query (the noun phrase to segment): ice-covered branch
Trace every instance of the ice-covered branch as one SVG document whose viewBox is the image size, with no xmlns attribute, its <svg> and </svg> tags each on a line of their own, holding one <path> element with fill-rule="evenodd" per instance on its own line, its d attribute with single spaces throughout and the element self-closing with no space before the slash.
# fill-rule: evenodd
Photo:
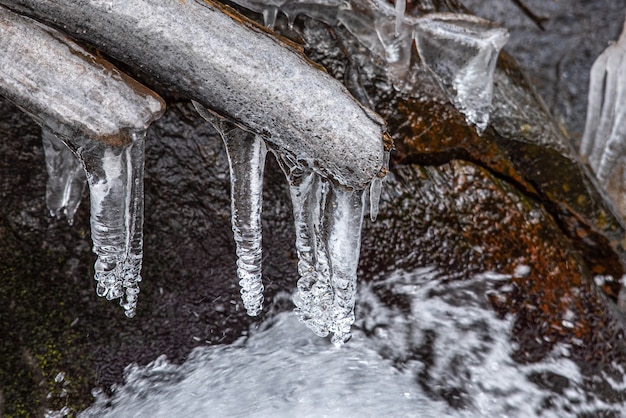
<svg viewBox="0 0 626 418">
<path fill-rule="evenodd" d="M 87 175 L 90 192 L 93 249 L 98 257 L 95 266 L 98 294 L 111 299 L 120 298 L 127 315 L 134 316 L 140 276 L 142 254 L 144 133 L 152 121 L 159 117 L 164 110 L 164 103 L 157 95 L 118 71 L 110 64 L 94 56 L 61 34 L 30 19 L 19 16 L 0 6 L 0 93 L 26 111 L 42 126 L 47 165 L 51 177 L 48 187 L 48 204 L 55 216 L 62 210 L 70 220 L 78 204 L 84 183 L 76 169 L 81 163 Z M 65 149 L 66 144 L 74 154 Z"/>
<path fill-rule="evenodd" d="M 375 114 L 365 109 L 353 99 L 343 85 L 310 62 L 292 46 L 241 17 L 228 15 L 224 7 L 207 1 L 189 0 L 183 2 L 176 0 L 91 0 L 78 2 L 71 0 L 1 0 L 0 3 L 54 25 L 59 25 L 70 34 L 91 43 L 119 60 L 138 66 L 164 83 L 174 86 L 179 92 L 239 124 L 252 132 L 262 135 L 266 140 L 299 156 L 312 168 L 339 183 L 349 187 L 364 188 L 381 169 L 383 162 L 382 135 L 384 122 Z"/>
</svg>

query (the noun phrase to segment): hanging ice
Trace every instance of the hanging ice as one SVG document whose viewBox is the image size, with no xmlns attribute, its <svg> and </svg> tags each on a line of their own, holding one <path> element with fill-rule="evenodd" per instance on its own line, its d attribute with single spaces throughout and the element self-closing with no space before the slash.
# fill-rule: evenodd
<svg viewBox="0 0 626 418">
<path fill-rule="evenodd" d="M 231 186 L 231 216 L 232 228 L 236 245 L 237 263 L 237 269 L 243 304 L 249 316 L 257 316 L 261 311 L 263 306 L 262 259 L 262 230 L 261 223 L 263 180 L 264 169 L 267 151 L 265 143 L 259 136 L 239 128 L 233 124 L 209 112 L 199 104 L 194 102 L 194 106 L 200 115 L 212 124 L 220 134 L 226 147 L 229 163 Z"/>
<path fill-rule="evenodd" d="M 0 8 L 0 94 L 18 105 L 33 117 L 43 127 L 43 138 L 49 171 L 52 175 L 49 188 L 48 201 L 55 214 L 63 210 L 69 219 L 76 209 L 82 187 L 75 156 L 67 152 L 57 140 L 56 135 L 75 153 L 86 172 L 90 190 L 91 223 L 93 250 L 98 256 L 94 269 L 98 295 L 112 299 L 119 298 L 127 316 L 134 316 L 139 287 L 142 253 L 144 133 L 152 121 L 159 117 L 164 110 L 164 103 L 157 95 L 121 73 L 110 64 L 94 56 L 59 33 L 36 22 Z"/>
<path fill-rule="evenodd" d="M 490 22 L 470 15 L 452 14 L 430 14 L 416 20 L 415 37 L 418 52 L 422 61 L 432 72 L 454 105 L 465 115 L 468 122 L 475 125 L 479 133 L 487 127 L 493 91 L 493 76 L 499 52 L 509 38 L 506 30 L 495 26 Z"/>
<path fill-rule="evenodd" d="M 385 170 L 380 172 L 382 173 L 371 181 L 369 192 L 369 196 L 370 220 L 375 221 L 378 215 L 379 209 L 379 205 L 382 188 L 384 177 L 387 173 L 389 169 L 390 155 L 390 150 L 393 146 L 391 142 L 385 146 L 386 148 L 384 156 L 384 162 L 383 169 Z"/>
<path fill-rule="evenodd" d="M 351 337 L 350 328 L 355 319 L 354 308 L 356 293 L 356 276 L 359 257 L 361 230 L 364 209 L 363 190 L 349 190 L 339 187 L 331 187 L 326 206 L 324 232 L 326 236 L 331 268 L 331 280 L 334 293 L 332 322 L 330 329 L 333 334 L 332 341 L 336 344 L 341 344 L 347 341 Z"/>
<path fill-rule="evenodd" d="M 276 150 L 277 158 L 289 182 L 293 209 L 299 272 L 298 291 L 294 298 L 296 312 L 303 323 L 319 336 L 325 336 L 332 332 L 332 342 L 338 345 L 342 344 L 350 338 L 350 329 L 354 319 L 354 307 L 356 291 L 356 273 L 359 257 L 361 228 L 365 203 L 362 190 L 350 190 L 332 183 L 297 161 L 296 157 L 283 150 Z"/>
<path fill-rule="evenodd" d="M 384 49 L 387 66 L 387 71 L 390 78 L 396 87 L 402 87 L 406 81 L 407 76 L 410 67 L 413 38 L 413 29 L 411 25 L 403 20 L 403 15 L 396 15 L 395 19 L 384 17 L 379 17 L 375 24 L 376 32 Z M 404 0 L 398 0 L 397 5 L 401 5 Z M 397 13 L 404 10 L 396 8 Z"/>
<path fill-rule="evenodd" d="M 580 148 L 581 155 L 587 158 L 589 163 L 602 185 L 606 187 L 616 166 L 626 155 L 626 26 L 618 41 L 607 48 L 595 61 L 590 72 L 590 81 L 586 125 Z M 623 178 L 618 180 L 619 185 L 625 183 Z"/>
<path fill-rule="evenodd" d="M 48 176 L 48 180 L 46 190 L 46 203 L 51 215 L 59 219 L 64 215 L 70 225 L 73 224 L 73 218 L 79 206 L 87 181 L 83 167 L 80 161 L 61 139 L 59 138 L 47 128 L 42 127 L 42 139 Z"/>
</svg>

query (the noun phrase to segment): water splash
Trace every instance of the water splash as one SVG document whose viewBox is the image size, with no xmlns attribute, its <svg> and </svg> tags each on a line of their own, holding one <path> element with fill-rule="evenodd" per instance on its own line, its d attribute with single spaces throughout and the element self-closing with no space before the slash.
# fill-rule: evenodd
<svg viewBox="0 0 626 418">
<path fill-rule="evenodd" d="M 203 416 L 209 410 L 214 416 L 287 417 L 445 417 L 528 417 L 621 416 L 625 406 L 623 400 L 614 403 L 604 398 L 606 389 L 624 391 L 624 384 L 598 374 L 587 388 L 584 373 L 570 357 L 567 344 L 557 345 L 542 361 L 520 364 L 512 356 L 519 347 L 511 337 L 514 318 L 501 318 L 493 311 L 485 295 L 507 286 L 511 276 L 487 272 L 461 281 L 452 280 L 442 271 L 428 267 L 406 272 L 397 271 L 384 276 L 376 284 L 364 284 L 359 290 L 357 322 L 351 343 L 339 350 L 295 325 L 293 314 L 282 313 L 251 329 L 249 335 L 232 344 L 197 348 L 182 365 L 173 364 L 162 356 L 146 366 L 129 365 L 125 373 L 125 384 L 117 386 L 110 397 L 99 393 L 93 406 L 81 413 L 80 417 L 148 416 L 152 417 Z M 386 292 L 405 300 L 410 313 L 383 302 Z"/>
</svg>

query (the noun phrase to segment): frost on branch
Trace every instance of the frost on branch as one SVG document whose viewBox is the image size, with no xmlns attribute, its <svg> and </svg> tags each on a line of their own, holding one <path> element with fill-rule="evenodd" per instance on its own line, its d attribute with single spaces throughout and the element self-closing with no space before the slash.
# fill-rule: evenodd
<svg viewBox="0 0 626 418">
<path fill-rule="evenodd" d="M 585 157 L 603 186 L 607 187 L 614 172 L 622 171 L 621 177 L 615 180 L 619 188 L 623 187 L 626 150 L 626 27 L 617 42 L 611 45 L 597 58 L 591 69 L 586 124 L 580 148 L 580 154 Z M 615 170 L 619 164 L 622 170 Z"/>
</svg>

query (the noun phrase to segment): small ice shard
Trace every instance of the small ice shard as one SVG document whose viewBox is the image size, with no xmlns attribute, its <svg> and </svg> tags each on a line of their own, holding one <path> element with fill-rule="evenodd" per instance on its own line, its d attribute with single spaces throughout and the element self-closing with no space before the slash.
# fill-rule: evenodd
<svg viewBox="0 0 626 418">
<path fill-rule="evenodd" d="M 355 38 L 375 56 L 385 59 L 386 55 L 385 48 L 381 42 L 379 37 L 376 32 L 371 28 L 375 28 L 375 22 L 373 18 L 364 15 L 356 11 L 348 9 L 339 9 L 337 15 L 338 20 Z"/>
<path fill-rule="evenodd" d="M 77 210 L 87 183 L 83 166 L 80 161 L 64 142 L 46 128 L 42 128 L 42 140 L 45 157 L 48 176 L 46 191 L 46 203 L 51 215 L 59 219 L 64 215 L 70 225 L 73 224 L 73 218 Z"/>
<path fill-rule="evenodd" d="M 479 133 L 483 132 L 489 122 L 489 115 L 493 92 L 493 76 L 499 52 L 508 40 L 508 32 L 483 19 L 469 15 L 441 13 L 435 13 L 416 19 L 415 38 L 418 52 L 422 61 L 432 72 L 452 102 L 465 116 L 468 122 L 475 125 Z"/>
<path fill-rule="evenodd" d="M 590 72 L 590 81 L 586 124 L 580 148 L 581 155 L 587 158 L 589 163 L 601 184 L 606 187 L 613 171 L 619 160 L 624 158 L 626 154 L 626 26 L 618 41 L 607 48 L 595 61 Z M 623 179 L 618 183 L 624 183 Z"/>
<path fill-rule="evenodd" d="M 401 88 L 404 84 L 410 67 L 413 38 L 413 27 L 396 16 L 396 20 L 384 17 L 377 19 L 375 25 L 376 32 L 383 47 L 385 52 L 385 58 L 387 65 L 387 72 L 395 86 Z M 398 4 L 402 3 L 402 0 L 398 0 Z"/>
<path fill-rule="evenodd" d="M 134 316 L 139 288 L 142 252 L 144 134 L 149 125 L 164 112 L 164 102 L 156 94 L 123 74 L 109 63 L 93 55 L 58 32 L 0 6 L 0 93 L 33 117 L 43 128 L 49 163 L 54 173 L 59 173 L 60 167 L 54 160 L 54 154 L 60 147 L 51 134 L 58 136 L 75 154 L 84 167 L 90 191 L 91 223 L 93 248 L 98 257 L 95 266 L 97 293 L 110 299 L 121 298 L 120 303 L 129 317 Z M 79 187 L 68 180 L 51 179 L 56 196 L 51 206 L 56 210 L 64 207 L 68 215 L 75 210 Z M 72 176 L 77 176 L 75 158 L 66 154 L 62 162 L 68 164 Z M 57 192 L 65 186 L 65 193 Z"/>
<path fill-rule="evenodd" d="M 379 211 L 379 206 L 380 198 L 382 191 L 382 186 L 384 179 L 384 177 L 387 173 L 389 169 L 390 151 L 385 151 L 383 171 L 380 172 L 382 173 L 371 181 L 369 192 L 369 196 L 370 220 L 375 221 L 378 215 Z"/>
<path fill-rule="evenodd" d="M 249 316 L 257 316 L 262 310 L 263 305 L 262 260 L 262 228 L 261 223 L 263 180 L 263 176 L 267 150 L 265 143 L 261 137 L 237 127 L 231 123 L 212 114 L 195 101 L 194 106 L 202 117 L 211 123 L 221 135 L 227 151 L 230 171 L 231 187 L 231 219 L 233 232 L 236 245 L 237 263 L 237 269 L 243 304 Z"/>
<path fill-rule="evenodd" d="M 406 8 L 406 0 L 395 0 L 395 34 L 397 38 L 401 33 L 402 22 L 404 17 L 404 15 Z"/>
</svg>

